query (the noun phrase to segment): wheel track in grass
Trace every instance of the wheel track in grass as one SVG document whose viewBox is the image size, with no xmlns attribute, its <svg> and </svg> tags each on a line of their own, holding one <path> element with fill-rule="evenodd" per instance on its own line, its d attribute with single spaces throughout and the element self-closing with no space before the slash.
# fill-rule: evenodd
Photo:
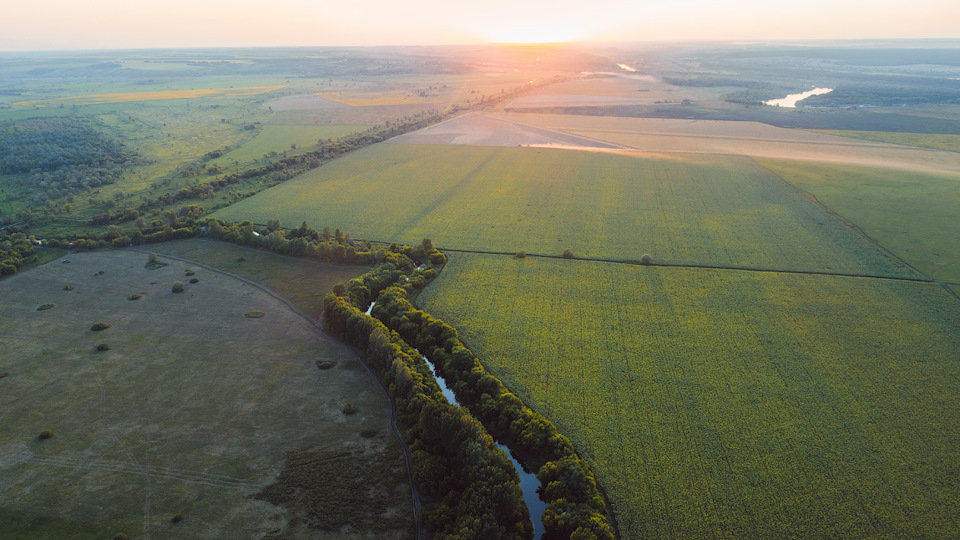
<svg viewBox="0 0 960 540">
<path fill-rule="evenodd" d="M 420 517 L 421 505 L 421 499 L 413 479 L 413 471 L 412 460 L 408 449 L 397 426 L 397 411 L 395 403 L 391 398 L 386 387 L 377 375 L 362 359 L 361 363 L 379 384 L 385 395 L 390 406 L 391 411 L 389 425 L 400 446 L 405 459 L 414 507 L 415 536 L 417 540 L 421 539 L 421 521 Z M 308 315 L 298 308 L 290 301 L 268 288 L 256 282 L 233 273 L 192 260 L 171 255 L 163 254 L 156 254 L 159 256 L 183 262 L 236 279 L 257 288 L 285 305 L 295 314 L 301 317 L 319 332 L 324 332 L 322 324 Z M 131 249 L 131 251 L 149 254 L 150 251 L 139 249 Z"/>
</svg>

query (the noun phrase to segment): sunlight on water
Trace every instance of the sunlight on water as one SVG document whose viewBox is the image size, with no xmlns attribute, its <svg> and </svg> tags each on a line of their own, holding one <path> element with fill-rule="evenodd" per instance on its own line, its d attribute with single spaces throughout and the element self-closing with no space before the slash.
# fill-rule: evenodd
<svg viewBox="0 0 960 540">
<path fill-rule="evenodd" d="M 793 108 L 796 107 L 797 102 L 812 96 L 826 94 L 833 91 L 833 89 L 827 88 L 814 88 L 814 89 L 806 92 L 795 94 L 790 94 L 783 98 L 766 101 L 763 102 L 764 105 L 773 106 Z"/>
</svg>

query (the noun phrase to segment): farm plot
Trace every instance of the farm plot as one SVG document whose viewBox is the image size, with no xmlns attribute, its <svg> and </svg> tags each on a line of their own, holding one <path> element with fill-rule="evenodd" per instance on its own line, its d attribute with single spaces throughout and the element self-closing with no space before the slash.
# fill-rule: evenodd
<svg viewBox="0 0 960 540">
<path fill-rule="evenodd" d="M 421 307 L 453 325 L 490 370 L 530 405 L 558 424 L 595 468 L 611 500 L 624 538 L 949 537 L 960 535 L 953 502 L 960 496 L 960 485 L 952 481 L 960 471 L 960 361 L 960 303 L 939 286 L 890 280 L 717 270 L 644 267 L 609 263 L 453 253 L 445 270 L 419 297 Z"/>
<path fill-rule="evenodd" d="M 258 86 L 254 87 L 177 90 L 169 90 L 97 94 L 18 102 L 13 105 L 24 106 L 46 107 L 63 104 L 68 105 L 83 105 L 134 102 L 212 97 L 217 96 L 253 96 L 285 88 L 285 84 L 274 86 Z"/>
<path fill-rule="evenodd" d="M 814 195 L 826 206 L 857 225 L 883 246 L 933 278 L 960 284 L 960 175 L 900 171 L 863 167 L 764 159 L 757 161 L 788 182 Z"/>
<path fill-rule="evenodd" d="M 265 155 L 271 152 L 278 153 L 297 152 L 297 148 L 304 149 L 315 147 L 320 139 L 334 139 L 364 130 L 370 126 L 338 125 L 319 126 L 307 125 L 265 125 L 254 138 L 219 158 L 212 160 L 210 164 L 219 166 L 228 170 L 236 163 L 249 165 L 263 159 Z"/>
<path fill-rule="evenodd" d="M 492 114 L 496 118 L 600 140 L 639 150 L 659 152 L 684 152 L 729 154 L 833 163 L 855 164 L 904 170 L 936 170 L 960 172 L 960 154 L 923 148 L 911 148 L 887 143 L 853 139 L 799 130 L 780 128 L 757 122 L 646 118 L 621 118 L 563 115 L 507 114 Z"/>
<path fill-rule="evenodd" d="M 0 527 L 5 537 L 62 538 L 83 534 L 105 539 L 120 531 L 130 535 L 191 538 L 255 537 L 278 531 L 327 537 L 369 533 L 381 537 L 408 537 L 412 532 L 410 492 L 401 451 L 388 431 L 389 402 L 352 351 L 327 337 L 264 291 L 226 275 L 159 256 L 160 267 L 146 268 L 147 254 L 134 252 L 72 253 L 70 264 L 52 263 L 0 281 L 0 396 Z M 302 509 L 295 505 L 273 506 L 272 486 L 288 484 L 290 474 L 317 475 L 312 482 L 331 482 L 326 495 L 310 500 L 320 517 L 303 525 Z M 305 453 L 321 458 L 291 472 L 284 464 Z M 175 281 L 186 283 L 183 293 L 171 292 Z M 330 361 L 332 369 L 318 370 L 317 361 Z M 53 437 L 42 440 L 37 436 L 49 428 Z M 98 321 L 111 326 L 94 332 Z"/>
<path fill-rule="evenodd" d="M 440 247 L 451 249 L 535 253 L 559 256 L 567 248 L 580 257 L 638 260 L 647 252 L 659 263 L 737 266 L 909 276 L 915 273 L 749 159 L 731 156 L 647 155 L 646 159 L 619 155 L 549 149 L 383 144 L 361 150 L 217 212 L 215 216 L 238 221 L 248 219 L 261 223 L 278 218 L 291 225 L 305 220 L 315 227 L 337 227 L 369 239 L 416 243 L 427 237 Z"/>
</svg>

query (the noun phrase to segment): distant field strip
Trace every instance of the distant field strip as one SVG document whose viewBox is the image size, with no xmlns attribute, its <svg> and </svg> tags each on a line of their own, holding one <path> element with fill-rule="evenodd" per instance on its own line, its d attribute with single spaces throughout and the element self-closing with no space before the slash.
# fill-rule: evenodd
<svg viewBox="0 0 960 540">
<path fill-rule="evenodd" d="M 278 218 L 287 225 L 306 221 L 315 227 L 331 226 L 351 231 L 358 237 L 415 243 L 428 236 L 437 245 L 456 249 L 557 255 L 570 248 L 576 256 L 635 261 L 647 252 L 661 263 L 771 268 L 891 276 L 919 276 L 916 272 L 896 260 L 750 159 L 732 156 L 682 154 L 650 155 L 645 159 L 621 155 L 534 148 L 383 144 L 358 151 L 213 214 L 220 218 L 261 222 Z"/>
<path fill-rule="evenodd" d="M 883 142 L 857 141 L 847 138 L 800 130 L 780 128 L 756 122 L 671 119 L 631 118 L 501 113 L 492 116 L 499 119 L 601 140 L 643 151 L 711 153 L 728 154 L 893 168 L 901 170 L 944 171 L 960 174 L 960 154 L 930 149 L 906 147 Z"/>
<path fill-rule="evenodd" d="M 747 538 L 900 536 L 951 537 L 960 535 L 953 502 L 960 498 L 960 483 L 954 482 L 960 461 L 960 303 L 937 284 L 790 274 L 633 266 L 595 262 L 450 253 L 448 266 L 418 300 L 424 309 L 457 327 L 463 339 L 510 389 L 557 424 L 593 464 L 611 500 L 624 538 Z"/>
<path fill-rule="evenodd" d="M 868 235 L 893 253 L 933 278 L 947 282 L 960 283 L 960 177 L 946 174 L 901 171 L 864 167 L 782 160 L 758 159 L 758 162 L 791 184 L 813 195 L 824 205 L 858 226 Z"/>
<path fill-rule="evenodd" d="M 245 96 L 262 94 L 284 88 L 286 84 L 276 86 L 264 86 L 252 87 L 161 91 L 97 94 L 18 102 L 13 105 L 45 107 L 62 104 L 69 105 L 82 105 L 129 102 L 179 99 L 224 96 Z"/>
</svg>

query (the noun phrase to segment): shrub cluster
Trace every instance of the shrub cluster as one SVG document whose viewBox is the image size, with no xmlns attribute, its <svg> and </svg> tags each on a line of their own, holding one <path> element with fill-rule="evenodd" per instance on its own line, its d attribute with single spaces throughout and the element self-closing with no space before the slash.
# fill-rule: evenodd
<svg viewBox="0 0 960 540">
<path fill-rule="evenodd" d="M 23 265 L 26 260 L 36 255 L 36 250 L 33 241 L 21 232 L 10 234 L 4 231 L 0 231 L 0 275 L 8 275 L 17 273 Z"/>
</svg>

